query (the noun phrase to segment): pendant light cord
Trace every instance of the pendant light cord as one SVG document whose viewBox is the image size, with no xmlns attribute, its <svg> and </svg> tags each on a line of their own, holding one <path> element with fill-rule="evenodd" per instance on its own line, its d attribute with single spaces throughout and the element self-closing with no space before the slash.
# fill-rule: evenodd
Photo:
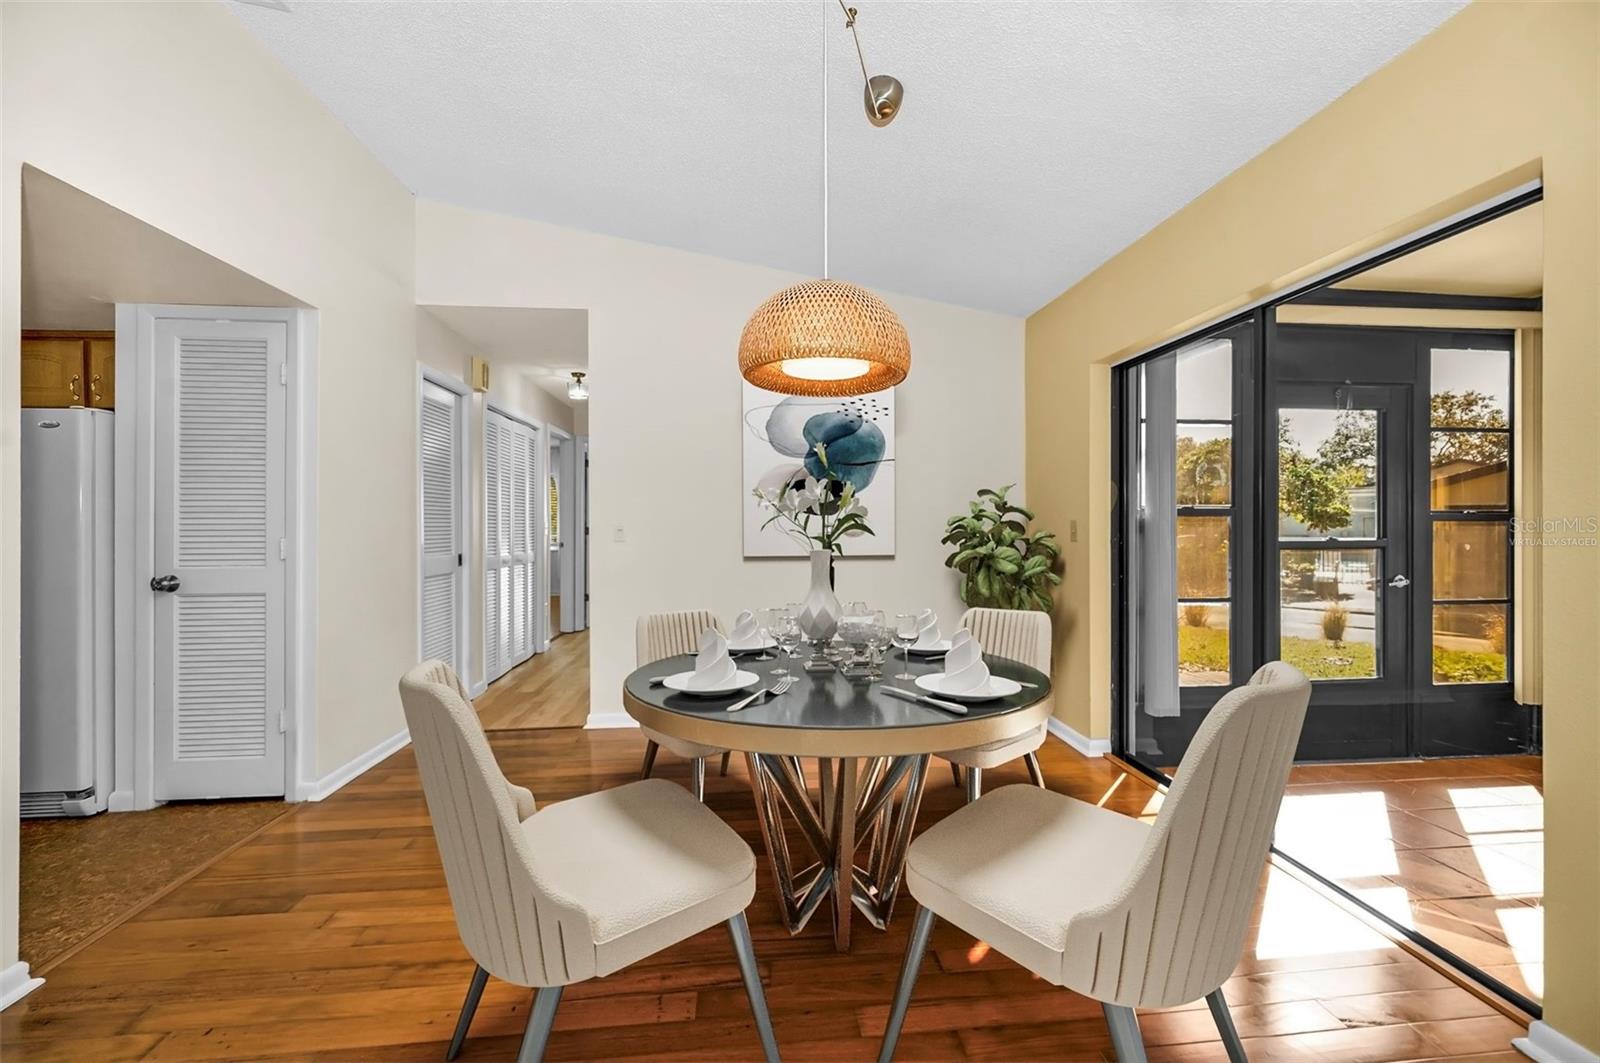
<svg viewBox="0 0 1600 1063">
<path fill-rule="evenodd" d="M 824 1 L 824 11 L 822 41 L 823 74 L 822 113 L 822 279 L 828 279 L 829 273 L 829 196 L 828 180 L 829 158 L 828 118 L 829 60 L 827 35 L 830 13 L 829 5 Z"/>
</svg>

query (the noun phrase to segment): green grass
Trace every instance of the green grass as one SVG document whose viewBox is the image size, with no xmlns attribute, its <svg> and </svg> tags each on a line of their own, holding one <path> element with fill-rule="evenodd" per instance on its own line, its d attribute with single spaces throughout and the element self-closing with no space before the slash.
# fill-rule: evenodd
<svg viewBox="0 0 1600 1063">
<path fill-rule="evenodd" d="M 1376 675 L 1376 656 L 1373 644 L 1348 642 L 1337 644 L 1323 640 L 1286 636 L 1281 638 L 1281 658 L 1299 669 L 1312 679 L 1370 678 Z"/>
<path fill-rule="evenodd" d="M 1506 678 L 1505 655 L 1501 653 L 1443 649 L 1435 647 L 1433 651 L 1433 670 L 1435 683 L 1503 682 Z"/>
<path fill-rule="evenodd" d="M 1186 671 L 1214 671 L 1227 672 L 1229 668 L 1228 634 L 1226 630 L 1180 624 L 1178 631 L 1178 653 L 1180 669 Z"/>
</svg>

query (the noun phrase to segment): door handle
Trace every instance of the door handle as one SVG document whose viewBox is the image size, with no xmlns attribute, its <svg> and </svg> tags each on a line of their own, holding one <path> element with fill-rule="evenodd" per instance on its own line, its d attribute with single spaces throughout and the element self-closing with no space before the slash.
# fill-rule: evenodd
<svg viewBox="0 0 1600 1063">
<path fill-rule="evenodd" d="M 1411 582 L 1409 578 L 1402 574 L 1394 576 L 1389 582 L 1388 586 L 1399 589 L 1409 586 Z"/>
<path fill-rule="evenodd" d="M 152 591 L 169 593 L 177 591 L 180 587 L 180 579 L 175 575 L 169 575 L 153 577 L 150 581 Z"/>
</svg>

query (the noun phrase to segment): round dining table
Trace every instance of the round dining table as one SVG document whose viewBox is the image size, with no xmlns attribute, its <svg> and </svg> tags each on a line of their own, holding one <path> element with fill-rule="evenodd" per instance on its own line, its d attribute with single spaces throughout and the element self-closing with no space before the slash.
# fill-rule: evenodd
<svg viewBox="0 0 1600 1063">
<path fill-rule="evenodd" d="M 885 686 L 922 694 L 911 681 L 894 678 L 906 668 L 898 652 L 883 665 L 883 679 L 852 678 L 831 667 L 813 670 L 799 660 L 787 663 L 794 682 L 783 695 L 764 697 L 737 711 L 728 711 L 749 693 L 710 697 L 676 693 L 653 680 L 692 669 L 693 655 L 669 657 L 637 669 L 624 682 L 624 708 L 638 723 L 670 736 L 745 754 L 756 811 L 788 928 L 797 934 L 825 900 L 831 902 L 835 948 L 848 951 L 853 909 L 879 929 L 886 927 L 904 875 L 905 860 L 927 776 L 930 754 L 1016 740 L 1046 723 L 1050 677 L 1018 661 L 985 655 L 991 674 L 1018 681 L 1022 690 L 1008 697 L 965 704 L 965 715 L 895 697 Z M 774 687 L 779 660 L 740 656 L 738 666 L 761 677 L 756 689 Z M 912 656 L 908 670 L 916 676 L 942 671 L 941 661 Z M 791 851 L 789 823 L 804 840 L 804 848 Z M 816 787 L 808 779 L 805 762 L 814 758 Z"/>
</svg>

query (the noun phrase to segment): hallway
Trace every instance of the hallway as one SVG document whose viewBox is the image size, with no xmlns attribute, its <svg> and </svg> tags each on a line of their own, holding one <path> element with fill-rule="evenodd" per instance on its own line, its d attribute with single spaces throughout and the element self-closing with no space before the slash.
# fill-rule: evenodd
<svg viewBox="0 0 1600 1063">
<path fill-rule="evenodd" d="M 527 660 L 490 685 L 475 703 L 484 727 L 487 731 L 583 727 L 589 711 L 589 630 L 563 634 L 552 641 L 550 649 Z"/>
</svg>

